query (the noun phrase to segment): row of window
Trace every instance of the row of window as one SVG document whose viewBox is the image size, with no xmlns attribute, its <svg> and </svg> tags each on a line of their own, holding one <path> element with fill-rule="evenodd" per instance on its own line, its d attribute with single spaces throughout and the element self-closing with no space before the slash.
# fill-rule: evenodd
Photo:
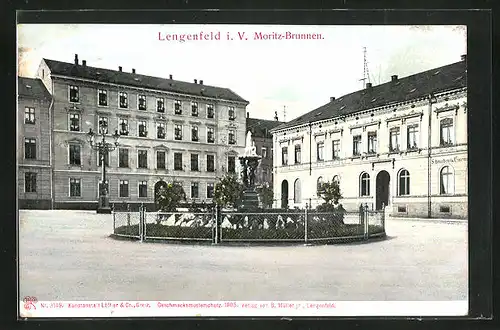
<svg viewBox="0 0 500 330">
<path fill-rule="evenodd" d="M 69 192 L 70 197 L 81 197 L 81 186 L 82 186 L 80 178 L 69 178 Z M 119 197 L 130 197 L 130 186 L 128 180 L 119 180 Z M 138 197 L 143 198 L 148 198 L 148 185 L 147 181 L 138 181 Z M 25 186 L 26 189 L 35 187 L 36 192 L 36 173 L 26 173 Z M 194 199 L 196 198 L 200 198 L 199 194 L 199 190 L 200 186 L 199 182 L 191 182 L 190 197 Z M 213 198 L 214 190 L 214 183 L 207 183 L 206 188 L 206 198 Z M 108 182 L 104 183 L 107 187 Z M 109 191 L 109 187 L 105 188 Z"/>
<path fill-rule="evenodd" d="M 454 144 L 453 130 L 453 119 L 449 118 L 445 118 L 440 121 L 440 146 L 449 146 Z M 418 149 L 419 133 L 419 129 L 418 124 L 407 125 L 407 150 L 411 150 Z M 390 129 L 389 134 L 389 152 L 400 152 L 400 127 L 395 127 Z M 377 154 L 377 132 L 368 132 L 368 139 L 367 154 Z M 361 135 L 355 135 L 353 138 L 353 143 L 352 156 L 360 156 L 362 151 L 361 139 L 362 139 Z M 316 148 L 316 157 L 317 161 L 325 161 L 324 142 L 322 141 L 317 143 Z M 332 141 L 332 159 L 335 160 L 340 158 L 340 140 L 338 139 Z M 300 164 L 302 160 L 301 153 L 301 145 L 295 145 L 294 150 L 294 164 Z M 282 165 L 288 165 L 288 147 L 282 147 Z"/>
<path fill-rule="evenodd" d="M 454 194 L 454 174 L 453 169 L 449 166 L 444 166 L 439 172 L 439 195 Z M 398 173 L 398 179 L 397 196 L 410 196 L 410 174 L 408 170 L 404 169 Z M 362 197 L 366 197 L 370 196 L 370 175 L 364 171 L 359 178 L 359 195 Z M 294 203 L 301 203 L 301 196 L 300 179 L 296 179 L 294 183 Z M 324 183 L 323 177 L 319 177 L 317 181 L 317 191 L 320 191 L 321 187 Z M 333 181 L 340 183 L 339 177 L 337 175 L 333 177 Z"/>
<path fill-rule="evenodd" d="M 80 103 L 80 98 L 79 87 L 74 85 L 69 85 L 69 101 L 73 103 Z M 118 94 L 118 104 L 119 108 L 125 109 L 129 108 L 129 100 L 127 92 L 120 91 Z M 108 94 L 108 90 L 102 89 L 98 89 L 98 106 L 109 106 Z M 146 94 L 138 94 L 137 99 L 137 109 L 145 112 L 148 108 Z M 157 96 L 156 101 L 156 111 L 160 113 L 165 113 L 165 99 Z M 199 117 L 199 106 L 198 102 L 192 101 L 191 104 L 191 116 Z M 178 115 L 182 114 L 182 100 L 174 100 L 174 114 Z M 214 104 L 206 104 L 207 118 L 214 118 Z M 228 116 L 229 120 L 235 120 L 235 110 L 233 106 L 228 107 Z"/>
</svg>

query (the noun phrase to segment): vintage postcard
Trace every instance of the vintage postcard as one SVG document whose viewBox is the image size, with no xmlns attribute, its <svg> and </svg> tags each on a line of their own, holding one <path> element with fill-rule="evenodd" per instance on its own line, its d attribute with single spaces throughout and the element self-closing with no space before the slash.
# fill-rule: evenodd
<svg viewBox="0 0 500 330">
<path fill-rule="evenodd" d="M 19 317 L 232 316 L 462 316 L 468 313 L 468 240 L 467 49 L 466 26 L 272 25 L 206 25 L 18 24 L 17 190 L 19 214 Z"/>
</svg>

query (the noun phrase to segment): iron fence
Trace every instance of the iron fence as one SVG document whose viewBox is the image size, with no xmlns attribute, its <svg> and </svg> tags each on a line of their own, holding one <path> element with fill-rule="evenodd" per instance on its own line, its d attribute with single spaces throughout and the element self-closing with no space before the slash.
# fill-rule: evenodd
<svg viewBox="0 0 500 330">
<path fill-rule="evenodd" d="M 138 212 L 113 210 L 113 231 L 114 235 L 137 238 L 142 241 L 149 240 L 207 241 L 217 244 L 221 242 L 271 242 L 322 243 L 344 241 L 364 240 L 373 237 L 385 235 L 385 215 L 383 209 L 379 211 L 370 210 L 367 205 L 360 205 L 358 212 L 348 212 L 344 210 L 335 210 L 328 212 L 320 212 L 313 209 L 268 209 L 264 212 L 240 212 L 215 208 L 202 210 L 194 209 L 183 211 L 161 212 L 146 212 L 145 207 L 140 207 Z"/>
</svg>

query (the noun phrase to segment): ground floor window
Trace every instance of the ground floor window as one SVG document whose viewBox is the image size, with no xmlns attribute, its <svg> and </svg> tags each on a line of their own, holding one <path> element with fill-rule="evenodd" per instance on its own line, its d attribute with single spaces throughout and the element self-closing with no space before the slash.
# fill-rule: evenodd
<svg viewBox="0 0 500 330">
<path fill-rule="evenodd" d="M 81 195 L 81 180 L 78 178 L 70 178 L 70 197 L 80 197 Z"/>
<path fill-rule="evenodd" d="M 147 197 L 147 181 L 140 181 L 139 184 L 139 197 Z"/>
<path fill-rule="evenodd" d="M 36 173 L 28 172 L 26 173 L 25 174 L 25 192 L 29 193 L 30 192 L 36 192 L 36 183 L 37 175 Z"/>
<path fill-rule="evenodd" d="M 298 179 L 296 179 L 294 183 L 294 203 L 300 203 L 301 197 L 301 193 L 300 180 Z"/>
<path fill-rule="evenodd" d="M 399 185 L 398 190 L 399 196 L 403 196 L 411 194 L 410 193 L 410 176 L 408 171 L 406 170 L 401 170 L 399 174 Z"/>
<path fill-rule="evenodd" d="M 119 196 L 122 197 L 129 197 L 129 184 L 128 180 L 120 180 L 119 192 Z"/>
<path fill-rule="evenodd" d="M 370 177 L 368 173 L 363 173 L 360 178 L 360 196 L 369 196 L 370 194 Z"/>
<path fill-rule="evenodd" d="M 449 166 L 445 166 L 441 169 L 440 174 L 440 194 L 450 194 L 454 193 L 454 176 L 452 168 Z"/>
</svg>

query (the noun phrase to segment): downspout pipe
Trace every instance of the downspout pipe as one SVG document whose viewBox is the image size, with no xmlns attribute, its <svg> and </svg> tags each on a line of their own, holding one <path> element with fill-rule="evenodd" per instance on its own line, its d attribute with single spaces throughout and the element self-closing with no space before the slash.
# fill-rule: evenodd
<svg viewBox="0 0 500 330">
<path fill-rule="evenodd" d="M 309 149 L 309 174 L 311 177 L 312 173 L 312 124 L 313 123 L 309 122 L 309 140 L 310 144 Z"/>
<path fill-rule="evenodd" d="M 431 195 L 432 191 L 431 174 L 432 173 L 431 166 L 432 136 L 432 127 L 431 123 L 432 113 L 432 104 L 436 102 L 436 97 L 432 92 L 428 97 L 428 143 L 427 147 L 428 153 L 428 194 L 428 208 L 427 215 L 430 219 L 432 215 L 432 209 L 431 211 L 432 204 Z"/>
</svg>

